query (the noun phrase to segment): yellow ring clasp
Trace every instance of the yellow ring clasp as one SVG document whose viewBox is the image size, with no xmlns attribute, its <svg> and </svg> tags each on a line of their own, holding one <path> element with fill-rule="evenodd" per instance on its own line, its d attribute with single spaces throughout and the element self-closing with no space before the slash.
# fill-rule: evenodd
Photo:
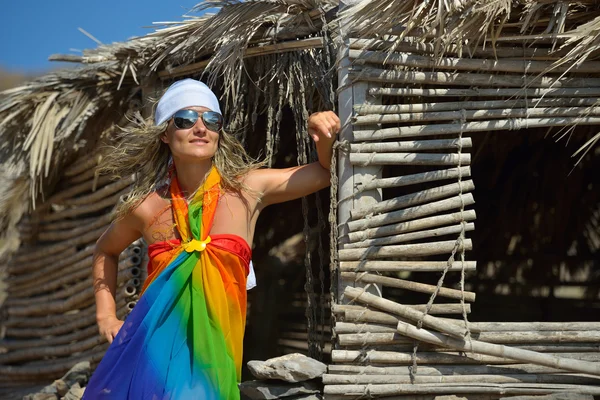
<svg viewBox="0 0 600 400">
<path fill-rule="evenodd" d="M 188 242 L 183 244 L 183 247 L 186 252 L 190 253 L 194 251 L 196 251 L 201 252 L 205 250 L 207 244 L 211 242 L 211 239 L 209 235 L 205 240 L 201 241 L 196 239 L 192 239 L 192 240 Z"/>
</svg>

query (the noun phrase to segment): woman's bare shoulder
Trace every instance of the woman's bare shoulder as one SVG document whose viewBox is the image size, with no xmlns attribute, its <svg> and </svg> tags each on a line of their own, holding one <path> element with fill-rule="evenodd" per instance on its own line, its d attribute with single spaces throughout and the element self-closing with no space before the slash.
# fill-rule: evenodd
<svg viewBox="0 0 600 400">
<path fill-rule="evenodd" d="M 158 193 L 155 191 L 149 194 L 132 210 L 132 214 L 141 219 L 146 220 L 155 216 L 159 212 L 169 205 L 169 201 Z"/>
</svg>

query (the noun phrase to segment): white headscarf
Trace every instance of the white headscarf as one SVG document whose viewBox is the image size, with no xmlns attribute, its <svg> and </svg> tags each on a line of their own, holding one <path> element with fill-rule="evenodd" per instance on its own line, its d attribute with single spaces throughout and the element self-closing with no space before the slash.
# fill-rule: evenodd
<svg viewBox="0 0 600 400">
<path fill-rule="evenodd" d="M 155 114 L 155 123 L 157 126 L 167 121 L 178 111 L 187 107 L 198 106 L 204 107 L 222 114 L 220 108 L 218 100 L 216 96 L 207 85 L 199 81 L 190 78 L 178 81 L 172 84 L 158 102 Z"/>
</svg>

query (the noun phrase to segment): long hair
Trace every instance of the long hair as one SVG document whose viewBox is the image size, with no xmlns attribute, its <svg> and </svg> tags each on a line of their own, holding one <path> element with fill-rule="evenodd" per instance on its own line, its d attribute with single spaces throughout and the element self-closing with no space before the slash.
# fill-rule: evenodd
<svg viewBox="0 0 600 400">
<path fill-rule="evenodd" d="M 136 207 L 149 195 L 167 182 L 171 155 L 169 147 L 161 139 L 161 135 L 167 130 L 168 122 L 155 126 L 153 118 L 143 119 L 138 113 L 128 126 L 121 129 L 116 138 L 117 145 L 107 147 L 99 168 L 100 173 L 120 177 L 136 175 L 131 191 L 125 199 L 117 206 L 116 218 L 121 218 L 129 213 Z M 220 173 L 222 189 L 226 191 L 240 192 L 245 191 L 259 197 L 261 193 L 256 193 L 246 186 L 241 178 L 250 171 L 264 166 L 266 162 L 260 162 L 250 157 L 242 145 L 234 136 L 227 133 L 222 129 L 219 136 L 219 140 L 216 153 L 213 157 L 213 164 Z"/>
</svg>

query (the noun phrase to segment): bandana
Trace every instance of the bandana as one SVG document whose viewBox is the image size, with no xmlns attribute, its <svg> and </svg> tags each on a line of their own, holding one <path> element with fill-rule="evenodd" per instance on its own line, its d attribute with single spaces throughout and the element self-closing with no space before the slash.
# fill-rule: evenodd
<svg viewBox="0 0 600 400">
<path fill-rule="evenodd" d="M 169 87 L 158 103 L 155 114 L 155 123 L 157 126 L 167 121 L 178 111 L 185 108 L 196 106 L 201 107 L 205 107 L 211 110 L 222 114 L 220 108 L 218 100 L 216 96 L 207 85 L 199 81 L 191 79 L 184 79 L 173 84 Z"/>
</svg>

